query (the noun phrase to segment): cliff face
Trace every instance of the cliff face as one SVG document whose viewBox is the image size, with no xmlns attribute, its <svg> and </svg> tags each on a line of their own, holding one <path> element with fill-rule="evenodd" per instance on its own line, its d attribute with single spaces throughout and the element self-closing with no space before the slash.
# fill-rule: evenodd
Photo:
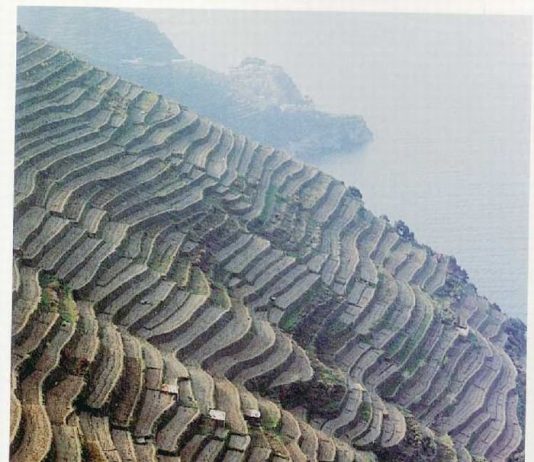
<svg viewBox="0 0 534 462">
<path fill-rule="evenodd" d="M 19 23 L 41 36 L 77 53 L 105 69 L 171 98 L 177 99 L 199 113 L 253 138 L 281 149 L 288 149 L 303 161 L 312 161 L 338 153 L 356 152 L 373 138 L 362 117 L 357 116 L 338 116 L 315 110 L 310 100 L 303 97 L 291 79 L 280 67 L 268 64 L 257 58 L 246 58 L 241 65 L 226 74 L 216 72 L 183 58 L 164 35 L 153 24 L 130 13 L 114 9 L 82 8 L 28 7 L 19 9 Z"/>
<path fill-rule="evenodd" d="M 141 461 L 216 460 L 471 461 L 472 456 L 502 462 L 521 449 L 522 433 L 518 411 L 524 403 L 519 364 L 524 364 L 520 327 L 476 291 L 453 259 L 416 242 L 404 222 L 393 225 L 367 210 L 358 191 L 276 149 L 261 144 L 203 118 L 179 104 L 104 71 L 19 30 L 17 69 L 11 439 L 12 460 L 136 460 Z"/>
</svg>

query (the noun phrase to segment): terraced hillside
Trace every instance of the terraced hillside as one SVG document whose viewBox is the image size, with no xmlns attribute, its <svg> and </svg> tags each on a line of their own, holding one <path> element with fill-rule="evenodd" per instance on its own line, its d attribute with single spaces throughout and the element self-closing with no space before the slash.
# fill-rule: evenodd
<svg viewBox="0 0 534 462">
<path fill-rule="evenodd" d="M 359 192 L 273 148 L 257 143 L 194 114 L 185 107 L 103 71 L 19 29 L 17 70 L 11 439 L 13 461 L 61 460 L 166 461 L 178 460 L 325 461 L 385 460 L 412 461 L 504 461 L 521 450 L 524 401 L 524 350 L 509 319 L 496 306 L 478 294 L 454 260 L 416 242 L 404 223 L 392 224 L 366 210 Z"/>
</svg>

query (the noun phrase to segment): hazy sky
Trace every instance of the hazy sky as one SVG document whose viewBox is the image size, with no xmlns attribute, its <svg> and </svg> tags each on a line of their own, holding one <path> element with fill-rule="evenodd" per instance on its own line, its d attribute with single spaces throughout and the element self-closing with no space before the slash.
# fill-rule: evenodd
<svg viewBox="0 0 534 462">
<path fill-rule="evenodd" d="M 432 246 L 436 251 L 455 255 L 484 295 L 500 304 L 508 313 L 526 318 L 527 267 L 530 56 L 531 25 L 527 17 L 335 13 L 136 10 L 137 14 L 154 21 L 184 55 L 211 68 L 224 71 L 248 56 L 257 56 L 284 67 L 304 93 L 310 95 L 318 108 L 337 113 L 362 114 L 376 139 L 363 154 L 351 154 L 323 163 L 322 168 L 361 189 L 366 203 L 373 212 L 406 221 L 415 233 L 417 239 Z"/>
</svg>

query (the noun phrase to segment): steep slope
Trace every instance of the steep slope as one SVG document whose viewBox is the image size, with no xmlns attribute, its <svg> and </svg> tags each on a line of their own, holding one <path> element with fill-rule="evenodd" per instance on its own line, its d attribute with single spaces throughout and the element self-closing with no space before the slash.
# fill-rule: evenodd
<svg viewBox="0 0 534 462">
<path fill-rule="evenodd" d="M 21 7 L 18 11 L 18 23 L 29 28 L 42 36 L 76 52 L 81 57 L 101 66 L 140 61 L 153 65 L 163 65 L 175 60 L 184 58 L 176 49 L 168 38 L 160 32 L 155 24 L 131 14 L 117 10 L 102 8 L 45 7 L 41 8 Z M 90 41 L 84 35 L 90 30 Z"/>
<path fill-rule="evenodd" d="M 373 137 L 361 117 L 331 115 L 314 109 L 310 101 L 302 96 L 292 80 L 280 67 L 271 65 L 257 59 L 248 59 L 227 74 L 216 72 L 182 57 L 163 34 L 150 22 L 127 12 L 114 9 L 96 8 L 20 7 L 18 14 L 19 24 L 37 34 L 79 54 L 84 58 L 103 68 L 189 106 L 199 113 L 257 140 L 294 153 L 302 160 L 312 161 L 324 156 L 357 151 Z M 266 80 L 270 82 L 269 89 L 264 88 Z"/>
<path fill-rule="evenodd" d="M 415 242 L 405 224 L 393 225 L 366 210 L 359 192 L 275 149 L 257 143 L 198 116 L 186 108 L 99 69 L 20 30 L 18 48 L 15 182 L 14 351 L 22 360 L 13 360 L 12 451 L 14 460 L 43 460 L 50 447 L 58 448 L 56 433 L 79 431 L 54 428 L 54 424 L 79 428 L 85 439 L 64 449 L 76 454 L 87 451 L 112 460 L 133 460 L 128 441 L 139 436 L 145 460 L 158 456 L 160 460 L 201 457 L 222 460 L 222 450 L 241 452 L 223 457 L 265 461 L 273 450 L 281 459 L 306 460 L 361 460 L 376 454 L 384 460 L 471 460 L 474 455 L 493 461 L 504 461 L 521 445 L 522 433 L 517 411 L 522 381 L 516 377 L 525 353 L 516 347 L 513 361 L 506 351 L 517 340 L 506 316 L 477 293 L 455 261 Z M 83 359 L 80 373 L 88 384 L 65 379 L 74 399 L 59 421 L 50 415 L 48 396 L 74 366 L 66 364 L 71 357 Z M 210 407 L 225 411 L 231 431 L 257 442 L 243 445 L 193 423 L 209 415 Z M 238 395 L 260 399 L 262 433 L 244 428 Z M 186 368 L 177 400 L 161 397 L 162 385 L 174 385 L 179 363 Z M 97 331 L 98 339 L 83 347 L 74 337 L 85 312 L 84 333 Z M 69 341 L 85 349 L 82 357 L 68 351 Z M 178 404 L 192 393 L 197 407 Z M 365 453 L 340 449 L 347 443 Z M 157 384 L 145 389 L 141 377 Z M 281 430 L 281 440 L 268 429 Z"/>
</svg>

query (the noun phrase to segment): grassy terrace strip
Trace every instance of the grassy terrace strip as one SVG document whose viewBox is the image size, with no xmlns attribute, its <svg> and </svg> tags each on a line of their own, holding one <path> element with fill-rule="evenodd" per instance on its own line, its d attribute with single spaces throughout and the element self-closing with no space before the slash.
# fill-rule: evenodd
<svg viewBox="0 0 534 462">
<path fill-rule="evenodd" d="M 414 454 L 418 433 L 443 450 L 442 434 L 448 430 L 453 442 L 450 450 L 462 461 L 476 455 L 504 462 L 523 440 L 517 412 L 519 370 L 504 350 L 509 337 L 506 316 L 478 294 L 454 260 L 416 242 L 405 225 L 378 218 L 365 209 L 360 193 L 314 168 L 294 161 L 287 154 L 247 139 L 194 114 L 185 107 L 107 73 L 20 31 L 16 137 L 12 412 L 12 456 L 17 460 L 32 451 L 33 460 L 83 460 L 89 456 L 106 460 L 260 460 L 375 461 L 372 451 L 394 458 L 400 454 Z M 71 294 L 78 310 L 48 310 L 51 294 L 38 283 L 42 276 L 53 277 L 63 292 Z M 71 340 L 55 349 L 50 375 L 33 375 L 33 366 L 64 328 L 74 329 Z M 225 425 L 209 414 L 212 410 L 225 412 Z M 260 410 L 259 422 L 246 412 Z M 459 318 L 468 322 L 464 330 L 457 325 Z M 22 427 L 35 428 L 35 439 Z M 351 449 L 341 441 L 369 451 Z M 439 457 L 418 455 L 422 461 Z"/>
<path fill-rule="evenodd" d="M 33 268 L 25 266 L 19 266 L 18 262 L 15 266 L 16 270 L 15 274 L 18 275 L 18 290 L 13 300 L 12 331 L 12 335 L 16 337 L 25 327 L 30 317 L 38 307 L 41 296 L 41 289 L 38 280 L 38 272 Z"/>
<path fill-rule="evenodd" d="M 119 379 L 123 369 L 124 357 L 123 346 L 121 337 L 115 326 L 106 323 L 100 326 L 100 346 L 95 363 L 95 366 L 91 372 L 88 389 L 87 404 L 93 408 L 101 408 L 110 401 L 111 394 Z"/>
</svg>

